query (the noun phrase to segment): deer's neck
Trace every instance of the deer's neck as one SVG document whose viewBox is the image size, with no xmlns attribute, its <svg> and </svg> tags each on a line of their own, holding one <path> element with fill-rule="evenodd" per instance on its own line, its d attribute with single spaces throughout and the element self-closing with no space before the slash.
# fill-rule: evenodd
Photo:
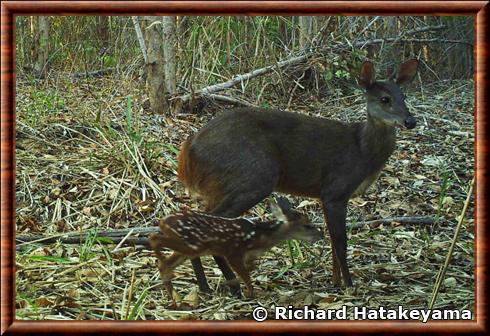
<svg viewBox="0 0 490 336">
<path fill-rule="evenodd" d="M 367 121 L 362 125 L 361 132 L 361 140 L 360 142 L 361 152 L 364 158 L 368 161 L 369 165 L 376 169 L 380 169 L 395 149 L 395 129 L 393 125 L 389 125 L 373 117 L 368 114 Z"/>
</svg>

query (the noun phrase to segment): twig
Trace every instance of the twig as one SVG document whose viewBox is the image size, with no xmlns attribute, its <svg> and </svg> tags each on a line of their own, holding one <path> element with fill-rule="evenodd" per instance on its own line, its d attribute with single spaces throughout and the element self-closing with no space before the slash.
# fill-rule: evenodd
<svg viewBox="0 0 490 336">
<path fill-rule="evenodd" d="M 410 30 L 409 30 L 403 35 L 411 35 L 422 32 L 426 32 L 430 31 L 439 30 L 446 28 L 447 27 L 443 24 L 439 24 L 441 25 L 433 26 L 428 26 L 417 28 Z"/>
<path fill-rule="evenodd" d="M 457 240 L 462 226 L 463 220 L 471 198 L 475 179 L 473 176 L 469 189 L 466 200 L 462 209 L 454 235 L 449 249 L 447 253 L 445 261 L 440 270 L 437 277 L 436 282 L 429 305 L 429 309 L 432 309 L 434 305 L 447 269 L 455 246 Z"/>
<path fill-rule="evenodd" d="M 377 227 L 381 225 L 386 225 L 395 222 L 406 225 L 408 224 L 419 225 L 431 225 L 436 223 L 436 219 L 432 217 L 423 216 L 421 217 L 401 217 L 383 218 L 375 220 L 357 222 L 353 223 L 348 223 L 346 226 L 347 228 L 356 230 L 366 226 L 373 228 Z M 323 227 L 325 223 L 320 223 L 316 222 L 318 223 L 313 223 L 313 225 L 319 227 Z"/>
<path fill-rule="evenodd" d="M 237 105 L 252 107 L 256 107 L 257 106 L 244 100 L 239 98 L 235 98 L 227 96 L 216 94 L 202 94 L 202 96 L 208 98 L 221 101 L 232 104 Z"/>
</svg>

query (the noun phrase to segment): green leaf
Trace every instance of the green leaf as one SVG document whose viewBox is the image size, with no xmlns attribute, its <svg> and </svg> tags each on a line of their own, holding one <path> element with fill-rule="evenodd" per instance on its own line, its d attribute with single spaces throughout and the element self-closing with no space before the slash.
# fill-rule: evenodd
<svg viewBox="0 0 490 336">
<path fill-rule="evenodd" d="M 35 261 L 45 261 L 56 262 L 65 263 L 72 262 L 68 259 L 63 257 L 49 256 L 28 256 L 28 259 Z"/>
<path fill-rule="evenodd" d="M 326 81 L 328 81 L 332 80 L 333 76 L 333 73 L 329 70 L 325 72 L 324 76 Z"/>
</svg>

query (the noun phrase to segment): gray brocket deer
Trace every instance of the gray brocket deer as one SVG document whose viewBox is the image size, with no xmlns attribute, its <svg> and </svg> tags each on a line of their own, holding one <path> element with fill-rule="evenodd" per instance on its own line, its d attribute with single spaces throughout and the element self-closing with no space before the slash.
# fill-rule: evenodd
<svg viewBox="0 0 490 336">
<path fill-rule="evenodd" d="M 287 239 L 298 239 L 310 241 L 315 241 L 322 238 L 322 233 L 311 224 L 307 216 L 291 209 L 289 202 L 283 198 L 278 198 L 277 204 L 271 203 L 270 207 L 275 217 L 274 221 L 254 221 L 244 218 L 223 218 L 200 212 L 185 210 L 181 213 L 169 216 L 159 222 L 160 232 L 149 235 L 149 242 L 157 257 L 162 280 L 175 307 L 176 304 L 174 298 L 171 280 L 173 276 L 173 270 L 187 259 L 200 256 L 213 254 L 224 257 L 231 266 L 243 280 L 247 288 L 248 296 L 253 297 L 253 289 L 250 277 L 250 271 L 253 266 L 253 260 L 272 247 Z M 160 250 L 165 247 L 176 251 L 168 257 L 164 257 Z"/>
<path fill-rule="evenodd" d="M 401 87 L 411 82 L 417 73 L 418 61 L 413 59 L 400 64 L 399 71 L 385 81 L 376 80 L 373 63 L 366 61 L 362 65 L 358 83 L 365 91 L 367 114 L 367 121 L 349 123 L 301 114 L 261 108 L 242 108 L 226 111 L 212 120 L 197 133 L 191 136 L 182 144 L 179 156 L 179 177 L 189 190 L 200 195 L 207 204 L 207 211 L 223 217 L 237 217 L 261 201 L 274 191 L 320 199 L 331 240 L 332 249 L 333 283 L 340 286 L 341 275 L 346 286 L 353 286 L 347 260 L 346 212 L 348 201 L 353 195 L 363 192 L 376 178 L 395 148 L 395 124 L 412 130 L 416 125 L 416 121 L 407 108 Z M 207 283 L 199 260 L 194 258 L 193 263 L 201 289 L 206 289 Z M 215 258 L 227 279 L 233 278 L 227 265 L 219 257 Z"/>
</svg>

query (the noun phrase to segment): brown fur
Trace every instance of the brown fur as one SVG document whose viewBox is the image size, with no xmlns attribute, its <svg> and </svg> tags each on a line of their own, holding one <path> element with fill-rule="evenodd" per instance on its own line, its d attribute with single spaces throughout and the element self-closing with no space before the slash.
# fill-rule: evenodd
<svg viewBox="0 0 490 336">
<path fill-rule="evenodd" d="M 178 176 L 179 180 L 183 182 L 185 186 L 189 188 L 190 184 L 191 185 L 189 177 L 188 166 L 188 158 L 189 144 L 193 137 L 191 134 L 181 145 L 180 150 L 178 157 Z"/>
<path fill-rule="evenodd" d="M 245 108 L 230 110 L 212 120 L 197 133 L 184 142 L 179 160 L 179 177 L 190 190 L 199 192 L 208 203 L 208 211 L 223 217 L 237 217 L 268 196 L 273 191 L 321 199 L 333 247 L 334 265 L 334 283 L 338 284 L 340 271 L 346 285 L 351 286 L 352 282 L 347 264 L 346 207 L 350 196 L 366 189 L 376 178 L 395 148 L 395 125 L 400 125 L 412 130 L 417 123 L 406 106 L 400 86 L 408 83 L 415 77 L 418 61 L 410 60 L 402 64 L 396 81 L 376 81 L 373 63 L 367 62 L 362 65 L 359 83 L 366 93 L 367 120 L 363 122 L 348 123 L 296 113 L 260 108 Z"/>
</svg>

